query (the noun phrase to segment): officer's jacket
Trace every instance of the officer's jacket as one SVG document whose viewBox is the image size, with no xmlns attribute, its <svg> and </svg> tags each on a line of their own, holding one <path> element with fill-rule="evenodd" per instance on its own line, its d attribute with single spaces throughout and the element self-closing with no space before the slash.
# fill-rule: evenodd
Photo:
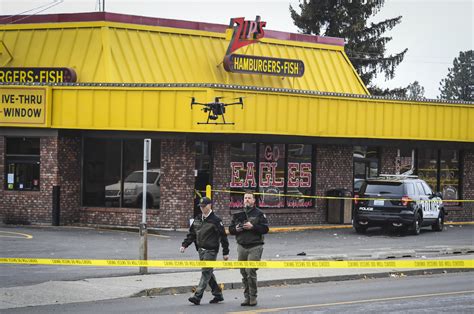
<svg viewBox="0 0 474 314">
<path fill-rule="evenodd" d="M 196 216 L 190 228 L 185 240 L 181 243 L 183 247 L 187 247 L 194 242 L 197 248 L 219 251 L 219 242 L 221 243 L 223 250 L 223 255 L 229 255 L 229 243 L 222 220 L 212 211 L 209 216 L 203 219 L 202 215 Z"/>
<path fill-rule="evenodd" d="M 253 228 L 249 230 L 244 230 L 240 232 L 237 232 L 236 227 L 239 223 L 243 223 L 246 221 L 239 221 L 234 215 L 229 229 L 230 234 L 235 235 L 238 244 L 248 248 L 258 245 L 264 244 L 264 234 L 268 233 L 269 229 L 268 225 L 268 221 L 264 213 L 254 206 L 253 208 L 246 212 L 246 220 L 253 224 Z"/>
</svg>

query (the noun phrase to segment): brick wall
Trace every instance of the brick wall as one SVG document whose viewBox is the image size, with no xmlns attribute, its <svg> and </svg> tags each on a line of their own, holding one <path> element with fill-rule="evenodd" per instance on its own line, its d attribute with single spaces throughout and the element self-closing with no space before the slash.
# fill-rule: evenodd
<svg viewBox="0 0 474 314">
<path fill-rule="evenodd" d="M 79 221 L 80 210 L 81 206 L 80 200 L 81 186 L 81 137 L 70 137 L 60 136 L 58 144 L 58 158 L 60 193 L 60 224 L 71 224 Z"/>
<path fill-rule="evenodd" d="M 139 227 L 142 219 L 142 212 L 141 208 L 114 208 L 92 207 L 83 207 L 81 210 L 79 223 L 89 225 L 103 225 L 118 226 Z M 158 227 L 157 222 L 159 219 L 160 209 L 147 209 L 147 226 L 150 228 L 154 228 Z"/>
<path fill-rule="evenodd" d="M 462 190 L 462 200 L 474 200 L 474 151 L 464 151 L 463 155 L 462 165 L 463 163 Z M 451 207 L 446 207 L 448 213 L 447 220 L 452 221 L 474 221 L 474 202 L 466 202 L 461 204 L 461 206 Z"/>
<path fill-rule="evenodd" d="M 396 162 L 397 152 L 397 148 L 391 147 L 382 147 L 380 150 L 380 158 L 379 173 L 382 174 L 395 174 L 396 169 L 395 160 Z"/>
<path fill-rule="evenodd" d="M 5 169 L 5 138 L 4 136 L 0 136 L 0 201 L 0 223 L 4 222 L 6 218 L 6 214 L 7 208 L 5 202 Z"/>
<path fill-rule="evenodd" d="M 329 145 L 327 146 L 318 146 L 316 150 L 316 195 L 321 196 L 325 196 L 328 190 L 338 188 L 344 188 L 350 190 L 352 193 L 353 181 L 353 151 L 352 146 L 341 146 Z M 316 214 L 315 221 L 319 223 L 323 223 L 327 222 L 327 200 L 317 200 Z"/>
<path fill-rule="evenodd" d="M 57 137 L 42 137 L 40 140 L 40 191 L 12 191 L 4 190 L 4 185 L 2 184 L 0 211 L 3 213 L 2 221 L 6 223 L 17 224 L 44 223 L 51 223 L 52 203 L 52 192 L 53 186 L 59 184 L 57 155 L 58 149 L 58 141 Z M 2 142 L 0 146 L 5 147 L 5 140 L 2 136 Z M 4 159 L 1 162 L 4 170 Z M 4 172 L 2 172 L 2 177 L 4 176 Z"/>
<path fill-rule="evenodd" d="M 189 225 L 189 218 L 193 217 L 194 205 L 194 189 L 195 179 L 194 175 L 195 161 L 195 149 L 194 142 L 179 140 L 161 140 L 161 171 L 162 169 L 161 186 L 160 213 L 157 221 L 151 222 L 151 225 L 167 228 L 187 228 Z"/>
<path fill-rule="evenodd" d="M 230 144 L 222 143 L 212 143 L 211 147 L 212 151 L 212 186 L 213 190 L 229 190 L 229 185 L 231 176 L 230 157 Z M 231 216 L 229 207 L 230 199 L 229 194 L 225 192 L 212 192 L 213 202 L 213 208 L 218 216 L 222 219 L 225 225 L 228 225 L 231 221 Z"/>
<path fill-rule="evenodd" d="M 319 216 L 317 211 L 313 208 L 314 209 L 300 210 L 292 210 L 291 212 L 287 210 L 282 210 L 278 213 L 274 212 L 268 212 L 268 210 L 263 210 L 266 214 L 268 220 L 271 227 L 281 226 L 304 225 L 312 224 L 325 223 L 321 221 L 317 220 Z"/>
</svg>

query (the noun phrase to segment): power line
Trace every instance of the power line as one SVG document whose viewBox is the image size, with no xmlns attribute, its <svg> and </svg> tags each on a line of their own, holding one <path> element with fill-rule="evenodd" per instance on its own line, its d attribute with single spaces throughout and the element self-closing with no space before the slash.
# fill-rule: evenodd
<svg viewBox="0 0 474 314">
<path fill-rule="evenodd" d="M 383 57 L 383 53 L 364 52 L 351 50 L 349 49 L 344 50 L 346 51 L 347 55 L 354 58 L 366 56 L 366 55 L 370 56 L 379 57 Z M 412 59 L 429 59 L 427 58 L 434 59 L 446 59 L 451 61 L 453 57 L 449 56 L 442 57 L 430 56 L 421 56 L 405 55 L 404 60 L 409 58 Z"/>
<path fill-rule="evenodd" d="M 64 0 L 54 0 L 50 3 L 49 3 L 30 9 L 17 14 L 5 17 L 0 20 L 2 20 L 15 17 L 16 16 L 21 16 L 23 17 L 11 21 L 9 24 L 20 21 L 40 13 L 45 11 L 64 2 Z M 39 10 L 31 14 L 24 16 L 21 15 L 29 12 L 36 11 L 34 10 Z"/>
<path fill-rule="evenodd" d="M 36 7 L 32 9 L 27 10 L 16 14 L 5 17 L 1 19 L 0 20 L 2 20 L 17 16 L 27 13 L 31 11 L 36 10 L 42 8 L 46 6 L 48 6 L 57 1 L 55 0 L 52 1 L 54 2 L 50 3 L 44 4 L 40 6 Z"/>
<path fill-rule="evenodd" d="M 420 61 L 412 60 L 414 61 L 404 59 L 402 62 L 413 63 L 417 63 L 417 64 L 421 63 L 432 64 L 443 64 L 450 65 L 453 63 L 451 62 L 444 62 L 426 61 Z M 364 58 L 348 55 L 348 57 L 352 60 L 371 61 L 379 61 L 386 60 L 389 58 Z"/>
</svg>

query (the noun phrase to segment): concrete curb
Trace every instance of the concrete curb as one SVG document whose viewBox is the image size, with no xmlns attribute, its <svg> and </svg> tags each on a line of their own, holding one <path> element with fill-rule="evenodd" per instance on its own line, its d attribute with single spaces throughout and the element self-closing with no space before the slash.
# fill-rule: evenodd
<svg viewBox="0 0 474 314">
<path fill-rule="evenodd" d="M 381 251 L 370 254 L 359 255 L 357 254 L 340 254 L 318 255 L 307 255 L 302 258 L 302 260 L 332 260 L 336 261 L 353 260 L 384 260 L 393 259 L 414 258 L 437 257 L 444 257 L 448 255 L 467 255 L 474 254 L 474 247 L 463 246 L 461 247 L 448 247 L 436 248 L 414 249 Z"/>
<path fill-rule="evenodd" d="M 280 279 L 274 280 L 258 281 L 258 287 L 266 287 L 286 285 L 308 284 L 335 281 L 342 281 L 364 279 L 369 279 L 384 278 L 393 276 L 395 277 L 412 276 L 438 274 L 448 273 L 469 272 L 474 271 L 474 269 L 460 269 L 455 268 L 451 269 L 425 269 L 401 271 L 391 271 L 379 273 L 368 273 L 344 275 L 319 277 L 294 278 L 288 279 Z M 157 288 L 145 289 L 131 296 L 133 297 L 144 297 L 168 295 L 189 293 L 193 292 L 196 286 L 194 285 L 185 286 L 162 288 Z M 240 282 L 223 283 L 224 290 L 241 289 L 243 284 Z"/>
</svg>

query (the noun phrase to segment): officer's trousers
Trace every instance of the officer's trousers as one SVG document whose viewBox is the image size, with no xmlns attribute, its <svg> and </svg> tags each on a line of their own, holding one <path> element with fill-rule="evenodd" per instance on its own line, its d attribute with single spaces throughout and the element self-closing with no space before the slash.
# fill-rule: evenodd
<svg viewBox="0 0 474 314">
<path fill-rule="evenodd" d="M 195 293 L 195 297 L 201 299 L 206 288 L 208 284 L 211 288 L 212 294 L 215 296 L 222 296 L 222 292 L 219 286 L 213 273 L 213 268 L 202 268 L 202 274 L 197 288 Z M 199 256 L 200 260 L 211 261 L 216 261 L 217 257 L 217 251 L 211 250 L 199 249 Z"/>
<path fill-rule="evenodd" d="M 242 280 L 244 288 L 244 296 L 246 300 L 256 300 L 257 296 L 257 268 L 245 268 L 240 270 L 242 276 Z M 238 244 L 238 249 L 237 247 L 239 261 L 260 261 L 263 251 L 263 245 L 258 245 L 250 248 L 246 248 Z"/>
</svg>

